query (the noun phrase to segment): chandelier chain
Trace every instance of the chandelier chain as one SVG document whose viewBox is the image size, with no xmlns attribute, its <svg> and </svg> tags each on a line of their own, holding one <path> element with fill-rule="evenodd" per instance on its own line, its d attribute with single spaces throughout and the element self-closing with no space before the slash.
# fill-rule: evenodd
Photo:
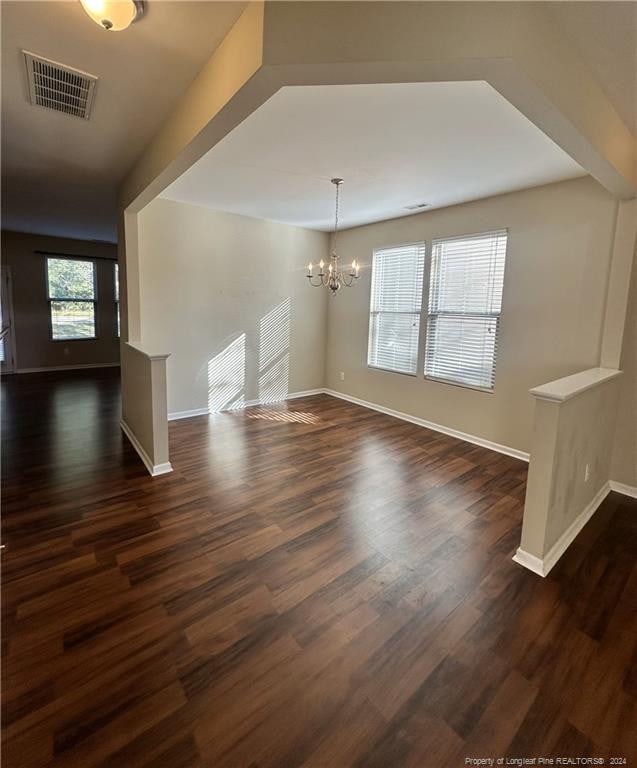
<svg viewBox="0 0 637 768">
<path fill-rule="evenodd" d="M 336 191 L 335 214 L 335 227 L 333 245 L 333 251 L 336 252 L 336 246 L 338 234 L 339 217 L 340 185 L 339 183 L 336 183 Z"/>
</svg>

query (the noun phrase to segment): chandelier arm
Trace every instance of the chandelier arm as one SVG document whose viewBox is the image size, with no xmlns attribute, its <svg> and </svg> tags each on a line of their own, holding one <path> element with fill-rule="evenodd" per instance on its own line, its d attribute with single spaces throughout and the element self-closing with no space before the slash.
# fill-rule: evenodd
<svg viewBox="0 0 637 768">
<path fill-rule="evenodd" d="M 347 287 L 352 287 L 354 281 L 354 277 L 355 276 L 351 275 L 342 274 L 342 283 Z"/>
</svg>

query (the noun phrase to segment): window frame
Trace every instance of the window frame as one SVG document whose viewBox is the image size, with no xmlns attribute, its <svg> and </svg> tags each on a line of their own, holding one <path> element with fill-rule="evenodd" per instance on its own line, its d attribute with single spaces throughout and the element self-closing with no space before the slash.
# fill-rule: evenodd
<svg viewBox="0 0 637 768">
<path fill-rule="evenodd" d="M 373 249 L 370 284 L 368 318 L 368 328 L 367 369 L 418 378 L 436 383 L 467 389 L 487 394 L 495 394 L 498 353 L 497 344 L 500 333 L 504 289 L 509 243 L 509 227 L 499 227 L 483 231 L 454 235 L 436 235 L 426 239 L 380 246 Z M 433 262 L 433 245 L 435 241 L 461 239 L 482 236 L 506 232 L 506 244 L 503 283 L 500 313 L 466 313 L 466 316 L 481 318 L 492 317 L 496 324 L 494 361 L 493 366 L 493 387 L 483 387 L 474 384 L 428 375 L 425 370 L 428 332 L 430 317 L 435 316 L 456 315 L 460 313 L 429 312 L 429 299 L 431 288 L 431 270 Z M 380 312 L 372 313 L 373 279 L 373 261 L 377 252 L 389 249 L 422 245 L 425 249 L 421 304 L 419 316 L 417 367 L 415 372 L 398 371 L 369 363 L 369 354 L 371 334 L 372 315 Z"/>
<path fill-rule="evenodd" d="M 379 246 L 373 249 L 372 254 L 369 301 L 366 364 L 368 369 L 417 378 L 419 377 L 421 353 L 421 335 L 423 328 L 423 315 L 425 291 L 427 286 L 428 271 L 427 266 L 427 251 L 428 243 L 424 240 L 415 240 L 395 244 Z M 408 312 L 372 311 L 373 281 L 374 260 L 377 253 L 386 250 L 410 247 L 416 246 L 424 248 L 423 279 L 420 309 L 416 312 Z M 372 322 L 372 315 L 387 314 L 419 314 L 416 368 L 414 372 L 393 369 L 371 364 L 369 358 Z"/>
<path fill-rule="evenodd" d="M 120 303 L 120 292 L 119 269 L 119 265 L 118 260 L 113 260 L 113 291 L 115 307 L 115 337 L 120 340 L 121 336 L 121 326 Z"/>
<path fill-rule="evenodd" d="M 84 256 L 61 255 L 53 254 L 44 254 L 45 294 L 48 306 L 49 340 L 53 342 L 60 342 L 93 341 L 99 339 L 97 304 L 98 300 L 97 283 L 97 266 L 95 258 Z M 56 297 L 52 298 L 50 294 L 49 277 L 49 259 L 59 260 L 91 262 L 93 271 L 93 299 L 68 298 Z M 93 303 L 93 322 L 94 332 L 92 336 L 82 336 L 59 338 L 55 338 L 53 334 L 52 302 L 66 302 L 89 303 Z"/>
</svg>

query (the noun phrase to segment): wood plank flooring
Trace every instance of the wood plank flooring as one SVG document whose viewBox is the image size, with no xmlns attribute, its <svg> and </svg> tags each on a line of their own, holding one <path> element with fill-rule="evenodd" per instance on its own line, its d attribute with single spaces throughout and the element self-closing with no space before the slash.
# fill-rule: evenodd
<svg viewBox="0 0 637 768">
<path fill-rule="evenodd" d="M 545 581 L 511 562 L 519 541 L 526 473 L 524 463 L 326 396 L 170 423 L 172 474 L 151 479 L 118 428 L 119 382 L 114 370 L 7 377 L 3 382 L 3 766 L 162 766 L 370 768 L 453 768 L 471 757 L 625 757 L 629 766 L 637 751 L 637 501 L 611 495 L 551 575 Z"/>
</svg>

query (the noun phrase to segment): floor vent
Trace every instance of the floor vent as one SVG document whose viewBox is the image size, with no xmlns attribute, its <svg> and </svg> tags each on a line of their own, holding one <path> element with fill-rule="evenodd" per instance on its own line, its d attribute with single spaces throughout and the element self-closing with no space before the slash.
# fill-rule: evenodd
<svg viewBox="0 0 637 768">
<path fill-rule="evenodd" d="M 96 83 L 98 78 L 67 66 L 42 58 L 27 51 L 23 51 L 26 65 L 29 95 L 31 104 L 47 108 L 87 120 L 90 118 L 94 97 Z"/>
</svg>

